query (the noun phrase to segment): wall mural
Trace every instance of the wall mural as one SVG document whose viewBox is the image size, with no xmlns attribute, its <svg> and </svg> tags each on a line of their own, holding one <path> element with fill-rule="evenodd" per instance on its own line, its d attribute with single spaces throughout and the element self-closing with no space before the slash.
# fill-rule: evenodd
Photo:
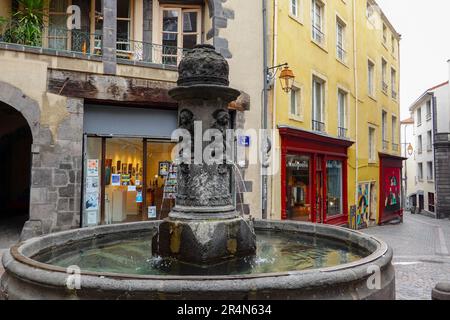
<svg viewBox="0 0 450 320">
<path fill-rule="evenodd" d="M 388 168 L 384 168 L 384 179 L 383 183 L 384 193 L 384 212 L 395 212 L 401 210 L 401 201 L 400 172 L 400 168 L 392 168 L 386 167 Z"/>
</svg>

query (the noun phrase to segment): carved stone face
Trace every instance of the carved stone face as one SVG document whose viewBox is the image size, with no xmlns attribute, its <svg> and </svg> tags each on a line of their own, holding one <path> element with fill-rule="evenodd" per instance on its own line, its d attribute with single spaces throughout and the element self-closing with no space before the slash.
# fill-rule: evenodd
<svg viewBox="0 0 450 320">
<path fill-rule="evenodd" d="M 185 128 L 186 128 L 192 125 L 193 119 L 193 115 L 191 111 L 188 110 L 184 110 L 180 112 L 179 123 L 180 121 L 180 127 Z"/>
<path fill-rule="evenodd" d="M 222 127 L 223 128 L 227 128 L 229 125 L 230 117 L 228 112 L 224 110 L 219 110 L 213 115 L 216 121 L 215 122 L 216 126 Z"/>
</svg>

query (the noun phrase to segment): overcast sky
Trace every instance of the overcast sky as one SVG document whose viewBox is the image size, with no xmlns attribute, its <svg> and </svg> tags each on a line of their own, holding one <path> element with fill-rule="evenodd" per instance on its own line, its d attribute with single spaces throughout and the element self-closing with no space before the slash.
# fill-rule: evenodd
<svg viewBox="0 0 450 320">
<path fill-rule="evenodd" d="M 402 35 L 401 46 L 401 96 L 402 120 L 409 116 L 409 106 L 427 89 L 448 80 L 449 76 L 447 61 L 450 57 L 450 0 L 377 0 L 377 2 L 396 29 Z"/>
</svg>

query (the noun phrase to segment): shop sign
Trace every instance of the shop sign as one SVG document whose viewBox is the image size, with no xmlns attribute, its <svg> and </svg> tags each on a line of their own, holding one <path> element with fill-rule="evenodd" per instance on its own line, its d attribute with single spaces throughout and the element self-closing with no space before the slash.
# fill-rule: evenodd
<svg viewBox="0 0 450 320">
<path fill-rule="evenodd" d="M 330 169 L 341 169 L 342 167 L 342 162 L 337 160 L 333 161 L 327 161 L 327 168 Z"/>
<path fill-rule="evenodd" d="M 287 163 L 287 167 L 290 168 L 294 168 L 298 170 L 299 169 L 309 169 L 309 161 L 307 160 L 300 160 L 297 159 L 290 161 Z"/>
</svg>

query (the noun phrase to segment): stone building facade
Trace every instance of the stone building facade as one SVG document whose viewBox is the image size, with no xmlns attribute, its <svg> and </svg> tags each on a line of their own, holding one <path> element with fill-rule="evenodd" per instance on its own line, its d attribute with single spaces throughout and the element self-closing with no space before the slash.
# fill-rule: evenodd
<svg viewBox="0 0 450 320">
<path fill-rule="evenodd" d="M 83 209 L 85 205 L 86 159 L 86 119 L 92 105 L 109 106 L 120 112 L 121 108 L 150 109 L 159 112 L 176 112 L 178 104 L 168 96 L 168 90 L 174 87 L 177 79 L 177 64 L 185 47 L 180 41 L 170 60 L 163 40 L 161 19 L 165 10 L 180 12 L 197 12 L 199 20 L 196 43 L 211 43 L 230 63 L 230 85 L 242 91 L 238 100 L 230 105 L 230 110 L 234 115 L 234 127 L 243 129 L 259 127 L 263 66 L 261 58 L 248 53 L 241 43 L 254 41 L 256 49 L 263 44 L 261 37 L 249 40 L 245 32 L 239 34 L 237 30 L 259 32 L 262 27 L 259 20 L 249 22 L 246 18 L 256 8 L 251 4 L 240 5 L 236 0 L 185 1 L 147 0 L 124 1 L 116 0 L 104 0 L 94 14 L 101 14 L 101 19 L 90 20 L 94 15 L 82 10 L 82 31 L 64 30 L 63 42 L 51 36 L 63 25 L 54 28 L 48 20 L 43 28 L 41 45 L 29 46 L 15 42 L 0 33 L 0 106 L 17 113 L 17 118 L 24 118 L 30 128 L 32 143 L 29 147 L 31 155 L 30 182 L 27 220 L 22 232 L 22 240 L 36 235 L 79 227 L 83 225 Z M 259 177 L 259 168 L 248 166 L 239 169 L 245 181 L 238 181 L 240 192 L 236 198 L 237 208 L 245 213 L 259 212 L 259 194 L 252 192 Z M 0 15 L 9 18 L 16 8 L 11 0 L 0 0 Z M 120 4 L 127 2 L 129 17 L 122 17 Z M 65 1 L 51 0 L 57 4 L 46 12 L 51 16 L 53 10 L 64 5 Z M 244 66 L 250 66 L 254 72 L 243 79 Z M 126 21 L 127 40 L 117 31 L 124 28 L 122 21 Z M 0 213 L 10 211 L 9 207 L 4 207 Z M 91 7 L 95 7 L 97 3 L 93 0 Z M 98 21 L 103 21 L 99 27 Z"/>
</svg>

